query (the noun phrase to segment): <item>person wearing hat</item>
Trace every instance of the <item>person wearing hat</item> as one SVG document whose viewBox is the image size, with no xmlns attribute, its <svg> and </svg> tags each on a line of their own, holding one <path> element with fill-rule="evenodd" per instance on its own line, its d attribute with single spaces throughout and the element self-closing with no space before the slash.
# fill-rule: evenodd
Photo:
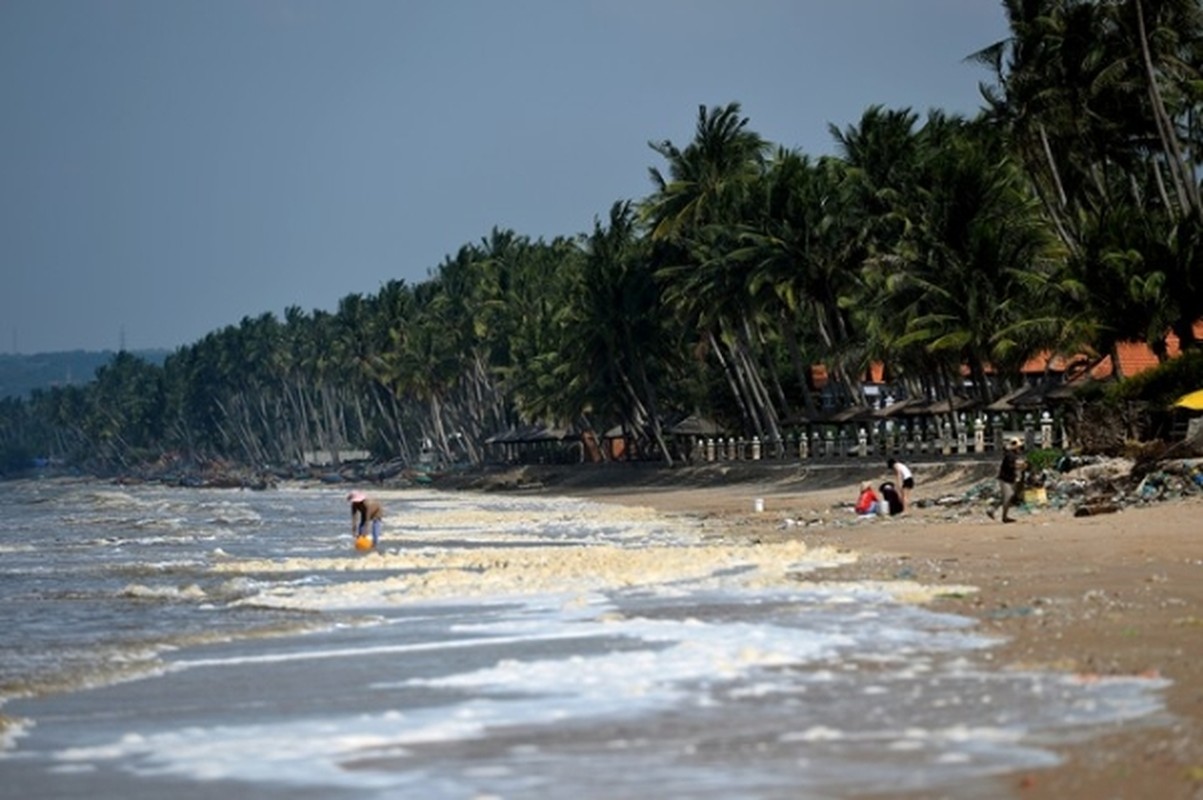
<svg viewBox="0 0 1203 800">
<path fill-rule="evenodd" d="M 877 516 L 881 507 L 881 501 L 877 493 L 874 489 L 870 481 L 866 481 L 861 484 L 858 499 L 855 505 L 855 511 L 857 515 L 862 517 L 871 516 Z"/>
<path fill-rule="evenodd" d="M 367 535 L 368 523 L 371 522 L 371 538 L 373 548 L 377 545 L 382 525 L 383 513 L 383 508 L 379 502 L 370 499 L 363 493 L 359 491 L 352 491 L 346 496 L 351 505 L 352 527 L 352 534 L 356 537 Z"/>
<path fill-rule="evenodd" d="M 1008 513 L 1018 494 L 1018 481 L 1024 467 L 1024 460 L 1022 456 L 1022 441 L 1017 437 L 1011 437 L 1006 444 L 998 475 L 1001 499 L 1001 520 L 1006 523 L 1015 521 Z M 992 519 L 995 515 L 995 510 L 991 507 L 987 512 Z"/>
</svg>

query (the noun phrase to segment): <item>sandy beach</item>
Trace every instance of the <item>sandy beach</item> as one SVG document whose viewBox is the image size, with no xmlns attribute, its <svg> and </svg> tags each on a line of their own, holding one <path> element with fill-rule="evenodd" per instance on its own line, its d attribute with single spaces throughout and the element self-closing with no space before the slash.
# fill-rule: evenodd
<svg viewBox="0 0 1203 800">
<path fill-rule="evenodd" d="M 1064 759 L 1060 766 L 1003 778 L 988 790 L 1025 798 L 1203 798 L 1203 499 L 1198 494 L 1095 516 L 1076 517 L 1068 510 L 1048 507 L 1019 512 L 1016 524 L 996 523 L 985 514 L 985 505 L 934 502 L 960 495 L 994 474 L 992 462 L 953 468 L 918 464 L 911 508 L 903 516 L 861 522 L 850 511 L 859 479 L 886 480 L 884 472 L 866 464 L 862 477 L 844 469 L 824 473 L 799 469 L 723 469 L 701 472 L 630 469 L 523 472 L 521 491 L 568 494 L 704 518 L 717 537 L 766 542 L 796 539 L 857 554 L 856 562 L 824 572 L 831 580 L 903 578 L 927 583 L 976 586 L 977 592 L 938 598 L 932 607 L 978 619 L 981 630 L 1006 640 L 988 654 L 999 669 L 1043 668 L 1069 672 L 1085 682 L 1112 675 L 1159 675 L 1173 681 L 1164 695 L 1168 713 L 1146 724 L 1115 727 L 1085 741 L 1055 746 Z M 975 787 L 963 787 L 947 797 L 975 796 Z"/>
</svg>

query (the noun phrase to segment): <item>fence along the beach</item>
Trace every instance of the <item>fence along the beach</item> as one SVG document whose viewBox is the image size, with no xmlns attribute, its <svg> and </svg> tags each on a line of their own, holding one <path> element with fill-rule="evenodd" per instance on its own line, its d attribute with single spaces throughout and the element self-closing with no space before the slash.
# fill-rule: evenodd
<svg viewBox="0 0 1203 800">
<path fill-rule="evenodd" d="M 955 426 L 951 415 L 908 423 L 869 421 L 816 424 L 796 431 L 779 440 L 756 437 L 694 437 L 685 458 L 692 463 L 726 461 L 750 461 L 786 459 L 811 460 L 859 458 L 883 458 L 920 455 L 935 456 L 960 456 L 1001 452 L 1006 439 L 1017 436 L 1025 442 L 1025 449 L 1068 449 L 1069 441 L 1064 426 L 1046 410 L 1038 415 L 977 415 L 972 420 L 960 413 Z"/>
<path fill-rule="evenodd" d="M 966 412 L 938 415 L 916 416 L 898 421 L 869 414 L 800 425 L 780 439 L 740 436 L 678 434 L 669 437 L 675 457 L 692 464 L 738 461 L 811 461 L 925 456 L 934 458 L 978 455 L 1001 452 L 1006 439 L 1017 436 L 1025 442 L 1025 449 L 1069 449 L 1069 438 L 1062 420 L 1047 411 L 979 413 L 970 418 Z M 576 463 L 587 460 L 581 433 L 561 431 L 551 438 L 541 428 L 539 437 L 524 431 L 510 431 L 487 439 L 485 448 L 492 462 L 513 464 Z M 635 461 L 658 460 L 656 453 L 638 453 L 627 437 L 610 430 L 603 441 L 610 461 Z"/>
</svg>

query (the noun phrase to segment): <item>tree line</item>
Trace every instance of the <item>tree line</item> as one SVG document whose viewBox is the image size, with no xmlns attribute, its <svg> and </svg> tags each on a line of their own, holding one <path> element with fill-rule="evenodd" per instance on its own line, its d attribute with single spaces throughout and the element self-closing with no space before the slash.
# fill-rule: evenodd
<svg viewBox="0 0 1203 800">
<path fill-rule="evenodd" d="M 873 106 L 847 128 L 831 127 L 837 154 L 820 158 L 772 144 L 757 134 L 737 103 L 700 108 L 690 142 L 653 141 L 648 196 L 615 202 L 586 232 L 544 240 L 497 228 L 443 260 L 423 282 L 388 281 L 377 293 L 343 296 L 334 312 L 294 308 L 245 319 L 170 354 L 160 366 L 120 352 L 87 385 L 54 388 L 0 401 L 0 459 L 9 464 L 44 455 L 91 467 L 128 467 L 173 453 L 184 459 L 225 459 L 256 467 L 299 463 L 308 451 L 365 448 L 379 458 L 413 461 L 424 447 L 446 458 L 479 462 L 488 436 L 533 421 L 599 431 L 621 426 L 639 450 L 672 462 L 663 422 L 672 413 L 699 412 L 762 440 L 780 440 L 791 425 L 821 416 L 811 365 L 826 365 L 829 398 L 860 403 L 866 367 L 883 362 L 890 382 L 906 396 L 942 398 L 967 389 L 989 401 L 1018 379 L 1020 366 L 1039 352 L 1111 356 L 1119 342 L 1139 340 L 1164 356 L 1168 331 L 1193 348 L 1193 323 L 1203 317 L 1203 211 L 1198 172 L 1203 150 L 1203 12 L 1197 0 L 1004 0 L 1010 36 L 971 56 L 993 70 L 976 117 Z"/>
</svg>

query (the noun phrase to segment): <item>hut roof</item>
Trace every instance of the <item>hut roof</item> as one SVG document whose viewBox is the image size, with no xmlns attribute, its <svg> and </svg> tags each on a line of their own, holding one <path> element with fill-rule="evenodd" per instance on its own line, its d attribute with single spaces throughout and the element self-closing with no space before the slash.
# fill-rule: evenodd
<svg viewBox="0 0 1203 800">
<path fill-rule="evenodd" d="M 959 411 L 976 408 L 980 405 L 979 400 L 958 396 L 948 398 L 908 408 L 903 413 L 909 416 L 918 416 L 953 413 Z"/>
<path fill-rule="evenodd" d="M 561 441 L 577 437 L 578 433 L 573 429 L 534 424 L 530 425 L 520 426 L 492 435 L 485 440 L 485 444 L 515 444 L 554 441 Z"/>
<path fill-rule="evenodd" d="M 830 423 L 842 423 L 874 419 L 874 409 L 867 406 L 851 406 L 826 416 L 822 421 Z"/>
<path fill-rule="evenodd" d="M 1032 393 L 1032 387 L 1024 386 L 1010 392 L 986 406 L 986 410 L 1002 412 L 1005 411 L 1011 411 L 1019 408 Z"/>
<path fill-rule="evenodd" d="M 1072 398 L 1075 391 L 1075 385 L 1063 383 L 1047 383 L 1038 385 L 1022 387 L 1007 394 L 985 407 L 987 411 L 1002 411 L 1029 410 Z"/>
<path fill-rule="evenodd" d="M 714 435 L 724 433 L 724 428 L 714 421 L 692 413 L 666 429 L 673 435 Z"/>
<path fill-rule="evenodd" d="M 895 402 L 873 412 L 875 417 L 882 418 L 889 418 L 908 413 L 908 409 L 912 409 L 925 404 L 923 400 L 916 398 L 910 398 Z"/>
</svg>

